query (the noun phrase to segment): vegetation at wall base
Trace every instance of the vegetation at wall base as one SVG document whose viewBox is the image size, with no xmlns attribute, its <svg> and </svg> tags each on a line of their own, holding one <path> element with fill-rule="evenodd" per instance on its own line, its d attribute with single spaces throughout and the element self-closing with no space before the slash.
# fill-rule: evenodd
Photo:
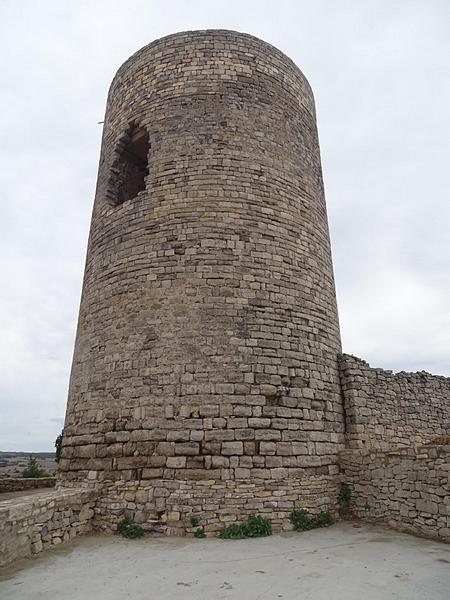
<svg viewBox="0 0 450 600">
<path fill-rule="evenodd" d="M 132 521 L 129 519 L 125 517 L 125 518 L 118 522 L 117 527 L 117 532 L 121 534 L 125 531 L 128 526 L 132 524 Z"/>
<path fill-rule="evenodd" d="M 339 492 L 338 499 L 340 510 L 340 514 L 345 517 L 349 515 L 350 509 L 351 489 L 347 483 L 342 483 Z"/>
<path fill-rule="evenodd" d="M 306 510 L 302 509 L 298 510 L 294 510 L 291 514 L 291 521 L 296 531 L 306 531 L 317 528 L 326 527 L 333 525 L 334 521 L 331 515 L 328 511 L 321 511 L 315 516 L 309 516 Z"/>
<path fill-rule="evenodd" d="M 124 518 L 118 523 L 117 528 L 117 532 L 123 536 L 132 539 L 144 536 L 144 529 L 139 525 L 132 522 L 129 518 Z"/>
<path fill-rule="evenodd" d="M 338 501 L 342 504 L 349 504 L 351 495 L 351 491 L 349 485 L 346 483 L 342 483 L 341 486 L 338 497 Z"/>
<path fill-rule="evenodd" d="M 232 523 L 220 531 L 217 536 L 221 539 L 242 539 L 246 537 L 244 530 L 244 525 L 237 523 Z"/>
<path fill-rule="evenodd" d="M 265 517 L 258 515 L 251 515 L 245 523 L 233 523 L 227 526 L 221 531 L 218 533 L 218 537 L 222 539 L 238 539 L 268 536 L 272 534 L 272 529 L 271 522 Z"/>
<path fill-rule="evenodd" d="M 203 527 L 199 527 L 195 530 L 194 535 L 194 537 L 197 538 L 206 538 L 206 535 L 204 531 Z"/>
<path fill-rule="evenodd" d="M 314 524 L 315 529 L 316 528 L 328 527 L 332 525 L 333 525 L 334 521 L 333 517 L 331 515 L 328 511 L 322 511 L 312 519 Z"/>
<path fill-rule="evenodd" d="M 57 437 L 54 443 L 55 449 L 55 462 L 59 462 L 61 455 L 63 436 L 63 434 L 64 430 L 62 430 L 60 434 Z"/>
</svg>

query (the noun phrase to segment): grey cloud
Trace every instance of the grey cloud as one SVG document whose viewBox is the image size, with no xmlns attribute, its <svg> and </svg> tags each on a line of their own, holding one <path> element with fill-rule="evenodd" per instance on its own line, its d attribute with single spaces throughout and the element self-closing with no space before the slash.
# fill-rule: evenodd
<svg viewBox="0 0 450 600">
<path fill-rule="evenodd" d="M 369 361 L 372 365 L 397 370 L 421 370 L 450 375 L 450 241 L 448 189 L 450 73 L 450 5 L 447 1 L 415 2 L 370 1 L 366 2 L 302 1 L 154 2 L 150 1 L 40 2 L 9 0 L 0 4 L 0 121 L 1 149 L 0 196 L 1 208 L 0 235 L 1 277 L 4 284 L 0 298 L 0 325 L 2 336 L 0 351 L 0 448 L 14 450 L 51 450 L 64 413 L 92 200 L 94 193 L 102 122 L 108 86 L 117 68 L 130 54 L 153 39 L 178 30 L 218 27 L 247 31 L 279 47 L 301 67 L 312 84 L 316 100 L 344 349 Z"/>
</svg>

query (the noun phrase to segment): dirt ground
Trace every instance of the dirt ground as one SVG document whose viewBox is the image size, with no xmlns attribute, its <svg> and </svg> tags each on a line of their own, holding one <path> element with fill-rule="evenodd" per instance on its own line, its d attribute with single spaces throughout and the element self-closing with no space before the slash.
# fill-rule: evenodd
<svg viewBox="0 0 450 600">
<path fill-rule="evenodd" d="M 237 540 L 170 538 L 146 538 L 138 540 L 127 540 L 117 536 L 93 535 L 20 562 L 4 571 L 0 578 L 0 598 L 11 600 L 123 600 L 127 599 L 170 600 L 177 598 L 188 600 L 214 600 L 218 599 L 263 600 L 281 599 L 290 600 L 386 600 L 448 600 L 450 585 L 450 546 L 437 542 L 429 541 L 374 526 L 339 523 L 333 527 L 301 533 L 292 533 L 257 539 Z"/>
</svg>

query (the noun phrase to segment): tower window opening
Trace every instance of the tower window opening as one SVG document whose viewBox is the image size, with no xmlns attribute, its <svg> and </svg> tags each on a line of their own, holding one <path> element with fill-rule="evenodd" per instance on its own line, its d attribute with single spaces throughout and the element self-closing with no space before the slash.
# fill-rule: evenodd
<svg viewBox="0 0 450 600">
<path fill-rule="evenodd" d="M 116 152 L 116 158 L 111 169 L 111 174 L 109 183 L 108 198 L 112 205 L 119 205 L 127 201 L 135 198 L 146 186 L 145 180 L 149 171 L 148 158 L 150 147 L 148 133 L 144 128 L 136 125 L 132 125 L 124 136 L 119 142 Z"/>
</svg>

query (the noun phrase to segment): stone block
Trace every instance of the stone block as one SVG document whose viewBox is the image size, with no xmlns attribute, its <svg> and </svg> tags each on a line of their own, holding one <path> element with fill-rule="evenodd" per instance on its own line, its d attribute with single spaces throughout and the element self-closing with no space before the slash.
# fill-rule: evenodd
<svg viewBox="0 0 450 600">
<path fill-rule="evenodd" d="M 244 451 L 243 443 L 240 441 L 236 441 L 232 442 L 223 442 L 222 445 L 221 451 L 224 456 L 237 455 L 242 455 Z"/>
<path fill-rule="evenodd" d="M 186 457 L 184 456 L 174 456 L 172 457 L 167 457 L 167 462 L 166 464 L 168 468 L 185 468 L 186 466 Z"/>
<path fill-rule="evenodd" d="M 175 443 L 175 455 L 182 455 L 191 456 L 198 455 L 200 451 L 199 443 L 195 442 L 187 442 L 183 443 Z"/>
</svg>

